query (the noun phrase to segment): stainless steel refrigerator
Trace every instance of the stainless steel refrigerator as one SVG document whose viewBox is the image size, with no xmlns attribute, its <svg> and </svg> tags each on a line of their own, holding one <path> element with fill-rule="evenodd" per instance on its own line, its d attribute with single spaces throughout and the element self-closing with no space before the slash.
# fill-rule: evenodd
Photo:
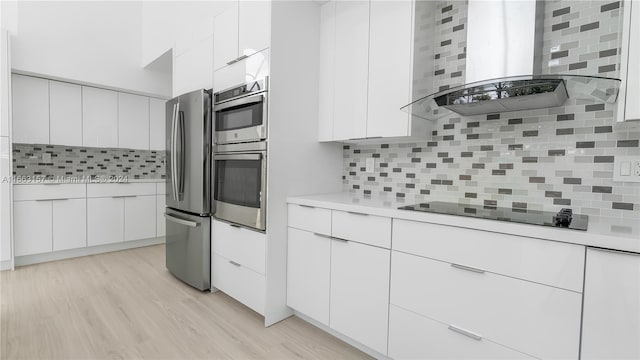
<svg viewBox="0 0 640 360">
<path fill-rule="evenodd" d="M 166 221 L 166 266 L 173 275 L 189 285 L 201 290 L 209 289 L 211 281 L 211 268 L 210 253 L 212 201 L 211 181 L 212 147 L 211 90 L 198 90 L 175 97 L 166 103 L 166 130 L 167 158 L 166 162 L 167 188 L 165 217 Z"/>
</svg>

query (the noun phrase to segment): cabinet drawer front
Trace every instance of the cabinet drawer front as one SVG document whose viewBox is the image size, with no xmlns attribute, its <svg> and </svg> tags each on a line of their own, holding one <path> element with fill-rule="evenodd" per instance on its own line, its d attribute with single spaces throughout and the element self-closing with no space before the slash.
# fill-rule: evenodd
<svg viewBox="0 0 640 360">
<path fill-rule="evenodd" d="M 339 238 L 363 243 L 385 248 L 391 248 L 391 218 L 376 216 L 365 214 L 340 211 L 333 211 L 332 218 L 332 236 Z"/>
<path fill-rule="evenodd" d="M 265 292 L 265 277 L 245 267 L 234 264 L 228 259 L 219 255 L 214 253 L 212 257 L 212 285 L 260 314 L 264 314 Z"/>
<path fill-rule="evenodd" d="M 320 208 L 294 204 L 288 204 L 288 226 L 303 230 L 326 235 L 331 235 L 331 210 Z"/>
<path fill-rule="evenodd" d="M 35 184 L 33 185 L 18 185 L 14 186 L 14 201 L 42 200 L 51 199 L 83 198 L 86 197 L 86 184 L 52 184 L 48 185 L 42 184 Z"/>
<path fill-rule="evenodd" d="M 449 329 L 448 325 L 433 320 L 393 305 L 391 304 L 389 318 L 389 357 L 396 359 L 534 359 L 534 358 L 485 339 L 475 339 Z"/>
<path fill-rule="evenodd" d="M 326 325 L 329 325 L 329 310 L 331 239 L 305 231 L 289 228 L 288 232 L 287 255 L 287 305 L 296 310 Z"/>
<path fill-rule="evenodd" d="M 582 296 L 578 293 L 490 273 L 480 273 L 454 267 L 447 263 L 393 251 L 392 257 L 391 288 L 390 303 L 447 324 L 453 324 L 479 334 L 484 338 L 537 357 L 570 359 L 577 358 L 578 353 Z"/>
<path fill-rule="evenodd" d="M 103 184 L 87 184 L 87 197 L 97 197 L 120 196 L 154 195 L 156 194 L 156 183 L 105 183 Z"/>
<path fill-rule="evenodd" d="M 214 220 L 212 223 L 212 246 L 213 252 L 242 265 L 261 274 L 265 274 L 265 248 L 266 238 L 265 234 L 239 227 L 223 222 Z"/>
<path fill-rule="evenodd" d="M 509 276 L 580 292 L 582 291 L 585 250 L 584 246 L 549 241 L 470 229 L 404 220 L 394 220 L 393 233 L 393 249 L 430 258 L 472 267 Z"/>
</svg>

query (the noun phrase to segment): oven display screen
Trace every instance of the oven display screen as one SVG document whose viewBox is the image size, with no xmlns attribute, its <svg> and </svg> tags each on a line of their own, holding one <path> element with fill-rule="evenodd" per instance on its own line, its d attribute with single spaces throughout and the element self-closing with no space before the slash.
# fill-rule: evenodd
<svg viewBox="0 0 640 360">
<path fill-rule="evenodd" d="M 216 169 L 215 200 L 235 205 L 256 208 L 260 208 L 261 174 L 261 166 L 262 160 L 216 160 Z"/>
<path fill-rule="evenodd" d="M 241 105 L 231 108 L 218 111 L 215 113 L 216 131 L 223 131 L 239 129 L 262 125 L 263 121 L 263 103 L 256 103 L 249 105 Z"/>
</svg>

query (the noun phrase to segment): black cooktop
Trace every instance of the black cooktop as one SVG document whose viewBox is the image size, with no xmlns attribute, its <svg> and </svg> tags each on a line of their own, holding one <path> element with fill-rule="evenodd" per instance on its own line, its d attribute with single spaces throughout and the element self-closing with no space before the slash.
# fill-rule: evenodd
<svg viewBox="0 0 640 360">
<path fill-rule="evenodd" d="M 571 209 L 562 209 L 559 213 L 552 212 L 531 210 L 512 208 L 502 208 L 498 207 L 441 202 L 430 202 L 400 207 L 399 209 L 442 214 L 455 215 L 512 222 L 521 223 L 579 230 L 587 231 L 588 221 L 588 215 L 573 214 Z"/>
</svg>

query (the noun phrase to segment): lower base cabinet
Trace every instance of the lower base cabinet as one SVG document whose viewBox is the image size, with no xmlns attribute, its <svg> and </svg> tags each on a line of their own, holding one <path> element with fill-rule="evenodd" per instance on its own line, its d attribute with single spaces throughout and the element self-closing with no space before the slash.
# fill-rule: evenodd
<svg viewBox="0 0 640 360">
<path fill-rule="evenodd" d="M 88 245 L 90 246 L 121 242 L 124 240 L 124 198 L 110 198 L 91 198 L 87 200 Z"/>
<path fill-rule="evenodd" d="M 585 280 L 581 359 L 640 359 L 640 254 L 607 251 L 589 248 L 587 252 Z"/>
<path fill-rule="evenodd" d="M 389 296 L 390 250 L 348 241 L 333 239 L 331 246 L 331 276 L 330 315 L 329 325 L 333 329 L 361 343 L 382 354 L 387 354 L 388 312 Z"/>
<path fill-rule="evenodd" d="M 166 204 L 166 195 L 162 194 L 163 195 L 156 195 L 156 236 L 160 237 L 166 235 L 166 221 L 164 216 Z"/>
<path fill-rule="evenodd" d="M 86 233 L 86 199 L 71 199 L 67 200 L 53 200 L 53 220 L 52 239 L 53 251 L 65 250 L 79 248 L 87 246 Z"/>
<path fill-rule="evenodd" d="M 394 359 L 519 359 L 536 359 L 527 355 L 479 337 L 464 333 L 464 329 L 455 328 L 391 304 L 389 315 L 389 343 L 388 356 Z"/>
<path fill-rule="evenodd" d="M 250 308 L 260 314 L 264 314 L 266 287 L 266 277 L 240 264 L 215 253 L 212 254 L 212 265 L 211 272 L 212 286 L 222 291 Z"/>
<path fill-rule="evenodd" d="M 15 256 L 22 256 L 48 252 L 52 252 L 52 238 L 51 234 L 52 224 L 52 201 L 48 200 L 46 201 L 20 201 L 14 203 L 14 227 L 15 249 Z"/>
<path fill-rule="evenodd" d="M 157 219 L 156 210 L 156 195 L 149 195 L 145 196 L 126 197 L 124 200 L 124 214 L 125 218 L 124 225 L 124 240 L 126 241 L 139 239 L 152 238 L 156 236 L 156 223 Z"/>
</svg>

